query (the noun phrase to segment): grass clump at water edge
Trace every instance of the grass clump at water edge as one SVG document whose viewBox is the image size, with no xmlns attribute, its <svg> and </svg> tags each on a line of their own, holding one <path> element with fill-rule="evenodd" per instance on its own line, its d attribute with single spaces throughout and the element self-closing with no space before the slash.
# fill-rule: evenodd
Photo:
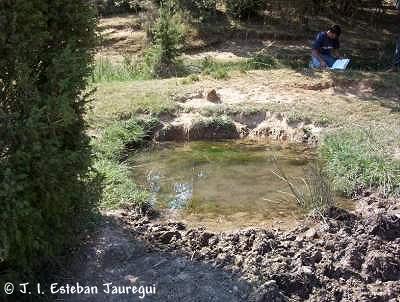
<svg viewBox="0 0 400 302">
<path fill-rule="evenodd" d="M 149 208 L 149 197 L 148 192 L 138 187 L 135 183 L 129 170 L 129 166 L 123 161 L 124 154 L 128 146 L 133 146 L 141 144 L 151 130 L 152 122 L 143 123 L 133 118 L 126 121 L 117 121 L 108 126 L 103 132 L 101 136 L 93 142 L 96 155 L 96 160 L 94 166 L 103 178 L 104 187 L 100 205 L 100 208 L 107 209 L 111 209 L 120 207 L 124 205 L 137 207 L 138 209 Z"/>
<path fill-rule="evenodd" d="M 288 185 L 290 192 L 281 192 L 295 199 L 298 205 L 303 209 L 311 213 L 312 216 L 317 216 L 324 217 L 329 209 L 335 205 L 335 198 L 332 186 L 330 181 L 320 165 L 316 162 L 309 165 L 306 170 L 305 177 L 300 179 L 292 179 L 287 176 L 281 167 L 277 164 L 277 160 L 274 160 L 277 171 L 273 171 L 274 174 Z"/>
<path fill-rule="evenodd" d="M 400 161 L 393 158 L 393 152 L 399 147 L 400 133 L 399 129 L 357 128 L 355 129 L 346 129 L 338 131 L 326 137 L 319 151 L 321 157 L 325 164 L 325 168 L 327 173 L 333 182 L 335 189 L 349 196 L 354 195 L 361 190 L 367 189 L 377 190 L 385 195 L 399 195 L 400 191 Z"/>
</svg>

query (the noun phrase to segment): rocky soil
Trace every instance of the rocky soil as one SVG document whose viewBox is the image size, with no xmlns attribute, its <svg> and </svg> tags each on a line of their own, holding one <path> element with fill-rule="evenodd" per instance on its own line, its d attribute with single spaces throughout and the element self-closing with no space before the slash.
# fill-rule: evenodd
<svg viewBox="0 0 400 302">
<path fill-rule="evenodd" d="M 192 265 L 202 263 L 230 274 L 234 280 L 241 280 L 252 287 L 246 287 L 246 294 L 241 290 L 242 298 L 247 301 L 400 301 L 400 201 L 393 199 L 384 199 L 375 194 L 359 199 L 356 212 L 352 213 L 336 208 L 331 209 L 328 216 L 319 223 L 302 225 L 289 232 L 276 230 L 249 229 L 226 233 L 211 233 L 204 229 L 188 229 L 180 222 L 153 223 L 151 217 L 139 215 L 135 211 L 114 213 L 124 227 L 135 237 L 148 243 L 152 248 L 161 252 L 186 257 Z M 225 299 L 197 298 L 179 301 L 229 301 Z M 182 288 L 190 287 L 193 280 L 189 275 L 183 282 Z M 219 288 L 219 284 L 215 283 L 212 287 Z M 166 296 L 164 301 L 177 301 L 171 300 Z"/>
</svg>

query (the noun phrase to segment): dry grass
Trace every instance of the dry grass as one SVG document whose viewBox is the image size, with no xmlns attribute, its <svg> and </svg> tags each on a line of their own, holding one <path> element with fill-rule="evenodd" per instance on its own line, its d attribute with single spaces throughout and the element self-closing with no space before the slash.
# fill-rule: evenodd
<svg viewBox="0 0 400 302">
<path fill-rule="evenodd" d="M 116 119 L 121 115 L 137 114 L 141 113 L 150 114 L 158 114 L 164 112 L 173 112 L 176 108 L 176 103 L 172 101 L 171 94 L 175 91 L 178 80 L 174 79 L 168 80 L 137 81 L 131 82 L 119 82 L 103 83 L 96 85 L 96 90 L 94 96 L 94 100 L 92 104 L 92 109 L 88 114 L 88 118 L 92 128 L 103 127 L 111 121 Z"/>
<path fill-rule="evenodd" d="M 354 127 L 354 125 L 369 125 L 373 124 L 392 125 L 399 119 L 400 113 L 395 110 L 396 104 L 400 103 L 393 95 L 397 93 L 399 77 L 394 74 L 373 74 L 369 73 L 345 74 L 338 75 L 327 72 L 317 73 L 313 75 L 306 75 L 287 69 L 280 69 L 271 71 L 233 72 L 229 79 L 218 80 L 205 76 L 200 76 L 197 82 L 185 82 L 180 79 L 103 83 L 98 84 L 95 96 L 94 108 L 89 115 L 91 121 L 96 122 L 114 118 L 121 113 L 153 113 L 168 112 L 178 110 L 180 105 L 172 100 L 171 95 L 179 95 L 187 92 L 216 90 L 227 89 L 231 91 L 222 98 L 222 104 L 216 105 L 207 102 L 200 108 L 191 108 L 189 104 L 185 104 L 185 111 L 213 111 L 222 113 L 240 111 L 261 111 L 266 110 L 285 113 L 297 112 L 303 119 L 308 119 L 322 126 L 337 127 Z M 361 78 L 371 85 L 365 91 L 349 88 L 349 80 L 359 84 Z M 240 93 L 243 101 L 237 102 Z M 312 87 L 328 87 L 319 90 Z M 339 76 L 341 81 L 337 82 Z"/>
</svg>

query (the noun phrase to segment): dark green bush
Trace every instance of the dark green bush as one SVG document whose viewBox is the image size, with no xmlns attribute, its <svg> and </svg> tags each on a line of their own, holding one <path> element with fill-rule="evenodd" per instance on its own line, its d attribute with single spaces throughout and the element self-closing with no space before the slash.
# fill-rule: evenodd
<svg viewBox="0 0 400 302">
<path fill-rule="evenodd" d="M 226 0 L 226 9 L 228 14 L 235 18 L 245 18 L 256 15 L 260 10 L 265 9 L 266 1 L 267 0 Z"/>
<path fill-rule="evenodd" d="M 85 91 L 93 57 L 92 50 L 96 44 L 94 11 L 87 0 L 16 0 L 0 2 L 0 205 L 0 273 L 13 272 L 18 275 L 30 273 L 40 265 L 58 255 L 76 236 L 77 229 L 82 226 L 82 218 L 87 217 L 97 199 L 97 186 L 94 186 L 91 169 L 92 157 L 84 119 L 88 97 Z"/>
</svg>

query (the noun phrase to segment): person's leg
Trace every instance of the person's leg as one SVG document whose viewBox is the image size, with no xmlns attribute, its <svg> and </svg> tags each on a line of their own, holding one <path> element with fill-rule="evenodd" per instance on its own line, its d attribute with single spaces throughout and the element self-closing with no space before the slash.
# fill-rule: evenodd
<svg viewBox="0 0 400 302">
<path fill-rule="evenodd" d="M 396 42 L 395 57 L 394 64 L 395 66 L 400 67 L 400 37 L 398 38 L 397 38 Z"/>
<path fill-rule="evenodd" d="M 319 59 L 313 56 L 312 55 L 311 65 L 310 63 L 311 67 L 310 65 L 311 68 L 315 68 L 319 69 L 321 66 Z"/>
</svg>

